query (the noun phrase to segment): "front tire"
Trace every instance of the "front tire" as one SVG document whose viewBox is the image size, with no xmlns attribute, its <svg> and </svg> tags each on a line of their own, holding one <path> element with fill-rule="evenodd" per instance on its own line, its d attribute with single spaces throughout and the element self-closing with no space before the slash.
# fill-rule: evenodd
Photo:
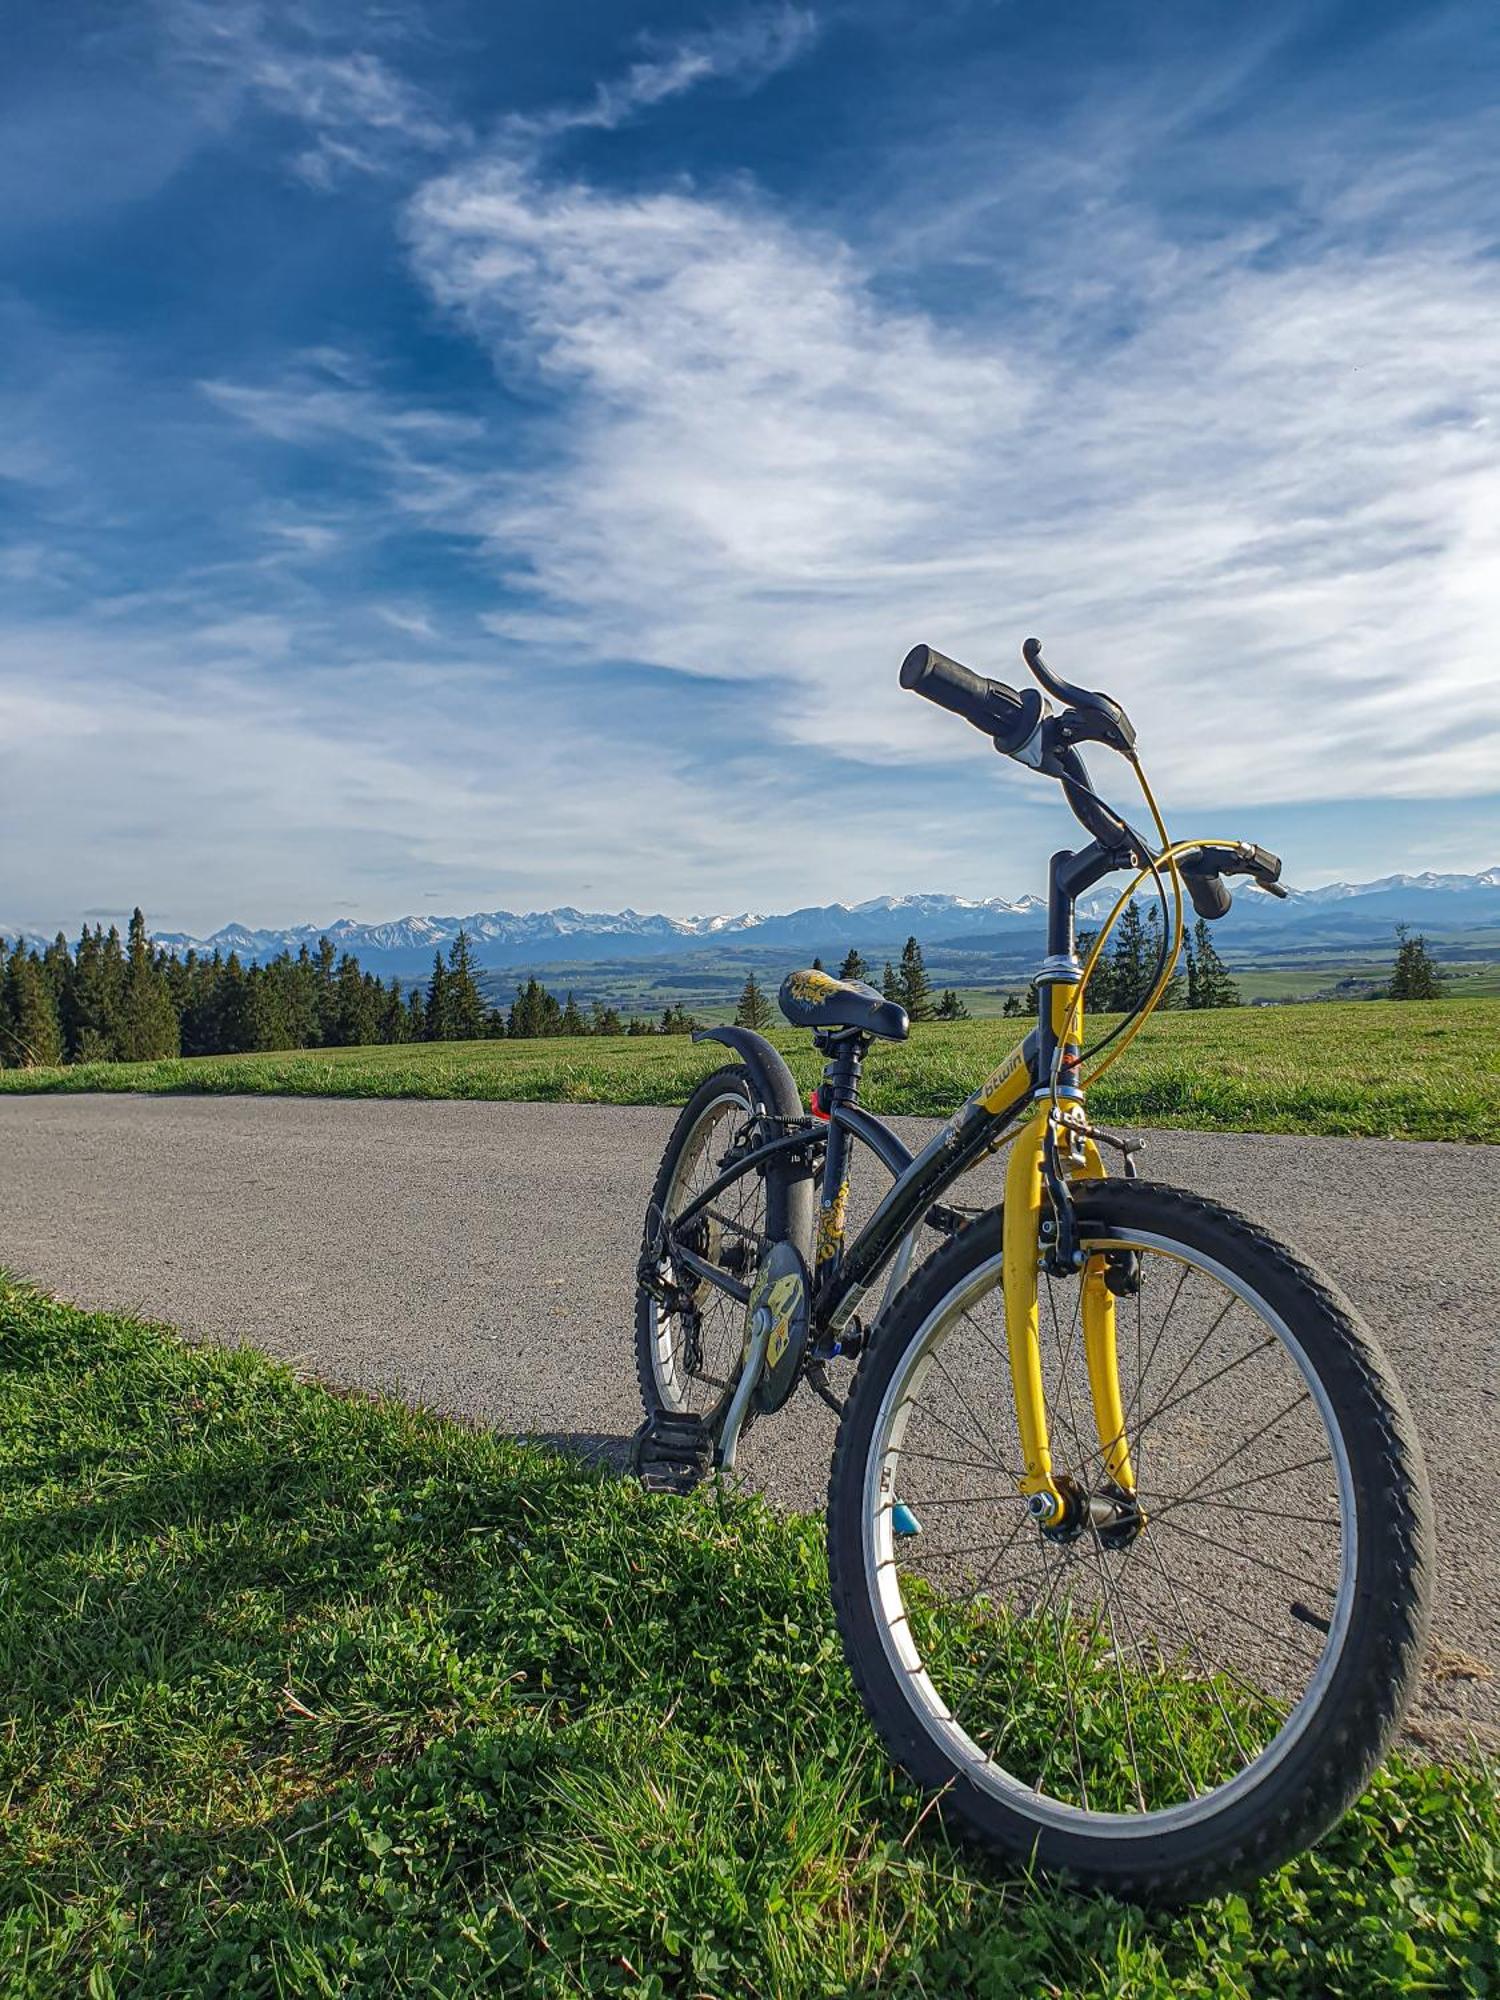
<svg viewBox="0 0 1500 2000">
<path fill-rule="evenodd" d="M 1015 1485 L 1019 1453 L 1005 1352 L 998 1213 L 979 1218 L 935 1255 L 903 1290 L 862 1359 L 834 1452 L 828 1511 L 831 1582 L 845 1653 L 872 1720 L 893 1755 L 954 1820 L 998 1852 L 1127 1896 L 1176 1901 L 1216 1892 L 1270 1869 L 1323 1834 L 1359 1796 L 1391 1741 L 1416 1682 L 1428 1616 L 1433 1540 L 1422 1455 L 1407 1407 L 1373 1338 L 1324 1276 L 1231 1210 L 1170 1188 L 1120 1180 L 1075 1188 L 1080 1243 L 1117 1276 L 1118 1361 L 1144 1524 L 1125 1539 L 1089 1516 L 1048 1537 L 1030 1521 Z M 1055 1471 L 1108 1502 L 1075 1313 L 1078 1284 L 1041 1278 L 1044 1371 Z"/>
</svg>

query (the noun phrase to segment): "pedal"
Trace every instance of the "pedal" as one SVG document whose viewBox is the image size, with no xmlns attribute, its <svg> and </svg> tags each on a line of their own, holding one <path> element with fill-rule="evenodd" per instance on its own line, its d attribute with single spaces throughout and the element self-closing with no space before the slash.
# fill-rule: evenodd
<svg viewBox="0 0 1500 2000">
<path fill-rule="evenodd" d="M 628 1465 L 647 1491 L 683 1495 L 692 1491 L 712 1470 L 714 1462 L 714 1434 L 701 1418 L 684 1414 L 661 1414 L 643 1423 L 632 1439 Z"/>
</svg>

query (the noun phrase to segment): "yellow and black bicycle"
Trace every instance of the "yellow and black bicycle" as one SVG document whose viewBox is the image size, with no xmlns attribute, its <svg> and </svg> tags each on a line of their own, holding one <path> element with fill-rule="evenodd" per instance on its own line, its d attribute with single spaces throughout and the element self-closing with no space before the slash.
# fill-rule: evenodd
<svg viewBox="0 0 1500 2000">
<path fill-rule="evenodd" d="M 1279 860 L 1247 842 L 1169 840 L 1119 703 L 1057 677 L 1031 640 L 1022 653 L 1039 686 L 1019 693 L 920 646 L 902 664 L 901 683 L 979 728 L 1002 753 L 1059 782 L 1089 844 L 1052 856 L 1036 1025 L 916 1157 L 858 1102 L 861 1065 L 873 1041 L 907 1035 L 905 1011 L 867 986 L 804 970 L 783 982 L 781 1008 L 827 1056 L 823 1081 L 805 1109 L 782 1056 L 751 1030 L 708 1030 L 738 1058 L 702 1083 L 678 1119 L 652 1192 L 638 1273 L 637 1362 L 647 1412 L 635 1459 L 647 1484 L 682 1491 L 712 1468 L 731 1469 L 746 1422 L 781 1407 L 802 1381 L 841 1410 L 827 1505 L 832 1594 L 850 1668 L 873 1721 L 894 1756 L 955 1820 L 998 1850 L 1127 1895 L 1175 1900 L 1212 1892 L 1271 1868 L 1325 1831 L 1363 1790 L 1396 1730 L 1419 1671 L 1432 1567 L 1430 1504 L 1416 1430 L 1384 1356 L 1346 1298 L 1305 1258 L 1224 1205 L 1136 1178 L 1132 1147 L 1090 1125 L 1086 1088 L 1122 1052 L 1166 990 L 1182 940 L 1185 898 L 1210 919 L 1230 908 L 1229 876 L 1278 894 Z M 1115 919 L 1147 884 L 1168 912 L 1154 985 L 1140 1008 L 1090 1045 L 1083 994 Z M 1079 745 L 1116 751 L 1134 767 L 1154 831 L 1144 837 L 1094 790 Z M 1085 964 L 1075 954 L 1076 900 L 1115 871 L 1130 877 Z M 962 1176 L 1009 1142 L 1002 1205 L 970 1214 L 949 1199 Z M 846 1229 L 854 1148 L 870 1150 L 891 1182 L 857 1233 Z M 857 1364 L 844 1398 L 828 1372 L 841 1359 Z M 913 1269 L 922 1231 L 947 1239 Z"/>
</svg>

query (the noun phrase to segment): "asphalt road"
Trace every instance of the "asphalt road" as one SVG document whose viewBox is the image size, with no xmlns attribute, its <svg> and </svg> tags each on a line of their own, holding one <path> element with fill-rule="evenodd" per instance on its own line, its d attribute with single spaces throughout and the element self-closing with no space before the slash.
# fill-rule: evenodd
<svg viewBox="0 0 1500 2000">
<path fill-rule="evenodd" d="M 329 1381 L 402 1396 L 502 1428 L 618 1458 L 640 1415 L 631 1348 L 633 1265 L 647 1192 L 673 1113 L 643 1108 L 490 1103 L 82 1096 L 0 1098 L 0 1263 L 82 1303 L 163 1318 L 198 1337 L 249 1342 Z M 1419 1727 L 1438 1737 L 1469 1723 L 1500 1747 L 1500 1538 L 1496 1535 L 1495 1440 L 1500 1418 L 1500 1148 L 1232 1135 L 1149 1133 L 1143 1172 L 1228 1200 L 1306 1249 L 1354 1298 L 1386 1347 L 1419 1418 L 1439 1510 L 1441 1596 Z M 833 1419 L 806 1395 L 746 1438 L 741 1468 L 785 1505 L 818 1506 L 825 1485 Z M 931 1128 L 902 1120 L 909 1141 Z"/>
</svg>

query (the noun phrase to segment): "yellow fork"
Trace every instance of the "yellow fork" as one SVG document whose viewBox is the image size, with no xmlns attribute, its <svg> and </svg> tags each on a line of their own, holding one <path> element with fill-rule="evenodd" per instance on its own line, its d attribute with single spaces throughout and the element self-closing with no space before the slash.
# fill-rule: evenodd
<svg viewBox="0 0 1500 2000">
<path fill-rule="evenodd" d="M 1058 1521 L 1066 1505 L 1053 1477 L 1040 1353 L 1038 1281 L 1041 1255 L 1041 1226 L 1045 1205 L 1042 1166 L 1050 1107 L 1044 1105 L 1027 1121 L 1013 1142 L 1007 1168 L 1003 1228 L 1003 1290 L 1008 1354 L 1023 1462 L 1020 1490 L 1033 1499 L 1035 1512 L 1044 1525 Z M 1086 1363 L 1100 1452 L 1109 1475 L 1127 1494 L 1135 1489 L 1118 1370 L 1115 1300 L 1107 1285 L 1103 1257 L 1090 1256 L 1083 1271 L 1081 1312 Z M 1072 1170 L 1077 1178 L 1104 1178 L 1104 1167 L 1093 1141 L 1082 1139 L 1083 1161 Z"/>
</svg>

